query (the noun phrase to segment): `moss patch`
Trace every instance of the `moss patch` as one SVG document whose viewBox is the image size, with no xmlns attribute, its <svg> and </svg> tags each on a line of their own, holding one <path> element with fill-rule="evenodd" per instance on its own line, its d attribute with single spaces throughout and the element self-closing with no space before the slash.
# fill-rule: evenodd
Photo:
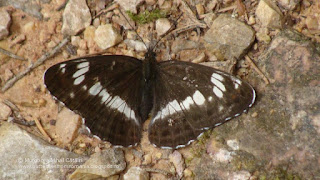
<svg viewBox="0 0 320 180">
<path fill-rule="evenodd" d="M 152 11 L 149 11 L 147 10 L 141 13 L 137 14 L 133 14 L 132 12 L 128 11 L 127 12 L 127 13 L 131 19 L 139 24 L 145 24 L 153 21 L 157 19 L 166 17 L 167 13 L 164 11 L 159 10 L 161 9 L 156 9 Z"/>
</svg>

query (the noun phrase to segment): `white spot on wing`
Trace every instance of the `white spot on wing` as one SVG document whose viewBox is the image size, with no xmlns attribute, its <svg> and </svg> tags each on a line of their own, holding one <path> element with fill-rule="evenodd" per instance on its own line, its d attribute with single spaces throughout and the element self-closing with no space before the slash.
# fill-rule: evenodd
<svg viewBox="0 0 320 180">
<path fill-rule="evenodd" d="M 212 76 L 212 78 L 214 78 L 220 81 L 224 81 L 224 78 L 220 75 L 216 73 L 213 73 Z"/>
<path fill-rule="evenodd" d="M 224 108 L 221 104 L 219 107 L 219 112 L 221 112 Z"/>
<path fill-rule="evenodd" d="M 75 72 L 72 77 L 74 78 L 79 77 L 79 76 L 84 74 L 84 73 L 88 72 L 89 68 L 90 67 L 87 67 L 80 69 Z"/>
<path fill-rule="evenodd" d="M 84 75 L 77 77 L 74 81 L 74 85 L 79 85 L 84 79 Z"/>
<path fill-rule="evenodd" d="M 66 69 L 64 68 L 62 68 L 61 71 L 63 74 L 65 73 Z"/>
<path fill-rule="evenodd" d="M 223 96 L 223 95 L 222 91 L 215 86 L 214 85 L 213 91 L 218 98 L 222 98 Z"/>
<path fill-rule="evenodd" d="M 110 95 L 104 88 L 99 94 L 100 97 L 102 97 L 101 102 L 101 103 L 105 103 L 105 102 L 110 96 Z"/>
<path fill-rule="evenodd" d="M 205 99 L 201 92 L 197 90 L 198 91 L 195 91 L 194 95 L 193 93 L 193 98 L 194 102 L 198 105 L 203 105 L 205 101 Z"/>
<path fill-rule="evenodd" d="M 59 69 L 65 68 L 66 64 L 64 63 L 62 64 L 60 64 Z"/>
<path fill-rule="evenodd" d="M 89 62 L 83 62 L 77 65 L 78 70 L 79 69 L 86 67 L 90 66 L 89 65 Z"/>
<path fill-rule="evenodd" d="M 75 97 L 75 94 L 72 92 L 69 94 L 72 99 Z"/>
<path fill-rule="evenodd" d="M 89 93 L 92 95 L 96 95 L 101 91 L 102 87 L 100 83 L 101 82 L 98 82 L 92 86 L 89 90 Z"/>
<path fill-rule="evenodd" d="M 208 102 L 209 100 L 211 102 L 213 98 L 211 97 L 213 96 L 209 96 L 208 98 Z"/>
<path fill-rule="evenodd" d="M 83 90 L 87 90 L 87 86 L 85 84 L 82 88 Z"/>
<path fill-rule="evenodd" d="M 221 75 L 214 73 L 213 73 L 211 78 L 211 82 L 215 85 L 221 90 L 225 92 L 226 90 L 225 86 L 224 85 L 221 81 L 223 80 L 223 78 Z M 222 80 L 220 80 L 221 78 Z"/>
<path fill-rule="evenodd" d="M 183 108 L 190 109 L 190 105 L 194 104 L 194 102 L 190 96 L 188 96 L 182 103 L 182 105 L 185 107 Z"/>
</svg>

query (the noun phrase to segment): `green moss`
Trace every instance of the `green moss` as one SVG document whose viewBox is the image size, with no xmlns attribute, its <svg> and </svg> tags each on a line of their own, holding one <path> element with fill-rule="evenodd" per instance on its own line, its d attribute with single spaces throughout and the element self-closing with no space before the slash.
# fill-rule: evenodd
<svg viewBox="0 0 320 180">
<path fill-rule="evenodd" d="M 131 19 L 139 24 L 145 24 L 153 21 L 157 19 L 166 17 L 166 14 L 168 14 L 164 11 L 159 10 L 161 9 L 156 9 L 152 11 L 151 12 L 147 10 L 141 13 L 137 14 L 133 14 L 132 12 L 128 11 L 127 12 L 127 13 Z"/>
</svg>

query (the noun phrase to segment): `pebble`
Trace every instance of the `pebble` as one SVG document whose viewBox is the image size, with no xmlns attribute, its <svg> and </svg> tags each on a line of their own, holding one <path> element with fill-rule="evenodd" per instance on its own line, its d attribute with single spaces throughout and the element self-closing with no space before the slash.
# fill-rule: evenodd
<svg viewBox="0 0 320 180">
<path fill-rule="evenodd" d="M 125 11 L 129 11 L 135 14 L 137 14 L 137 7 L 145 1 L 143 0 L 115 0 L 115 2 L 117 2 Z"/>
<path fill-rule="evenodd" d="M 142 163 L 143 165 L 147 165 L 152 163 L 152 155 L 150 154 L 146 154 L 144 157 L 144 161 Z"/>
<path fill-rule="evenodd" d="M 149 173 L 141 168 L 139 167 L 131 167 L 125 175 L 124 173 L 123 179 L 126 180 L 149 180 Z"/>
<path fill-rule="evenodd" d="M 171 25 L 170 21 L 166 18 L 159 18 L 161 19 L 157 19 L 156 22 L 156 27 L 157 35 L 160 36 L 164 35 L 165 34 L 170 30 L 171 26 Z"/>
<path fill-rule="evenodd" d="M 64 35 L 75 35 L 91 24 L 91 14 L 89 9 L 86 3 L 86 0 L 69 0 L 67 4 L 63 13 L 63 23 L 61 31 Z"/>
<path fill-rule="evenodd" d="M 197 3 L 196 8 L 198 15 L 200 15 L 204 14 L 205 10 L 204 12 L 204 8 L 202 4 L 198 4 Z"/>
<path fill-rule="evenodd" d="M 97 45 L 102 49 L 104 50 L 114 46 L 122 41 L 122 37 L 121 36 L 115 28 L 110 24 L 104 24 L 106 25 L 101 25 L 97 28 L 95 32 L 95 36 L 94 40 Z"/>
<path fill-rule="evenodd" d="M 8 118 L 12 113 L 11 109 L 5 104 L 1 102 L 0 103 L 0 120 L 7 120 Z"/>
<path fill-rule="evenodd" d="M 56 133 L 58 137 L 60 143 L 65 145 L 71 143 L 77 135 L 77 131 L 81 124 L 81 117 L 68 109 L 64 108 L 58 115 L 57 117 L 56 126 Z"/>
<path fill-rule="evenodd" d="M 179 152 L 180 151 L 174 151 L 173 153 L 169 155 L 169 159 L 171 163 L 172 162 L 179 177 L 182 177 L 183 175 L 184 170 L 185 166 L 184 164 L 184 160 L 182 156 Z"/>
<path fill-rule="evenodd" d="M 11 24 L 11 20 L 12 21 L 9 13 L 3 8 L 1 9 L 0 10 L 0 40 L 1 40 L 8 36 L 9 34 L 9 28 Z"/>
<path fill-rule="evenodd" d="M 277 29 L 277 28 L 281 29 L 283 25 L 283 15 L 279 8 L 278 7 L 273 1 L 269 0 L 261 0 L 259 3 L 255 13 L 261 24 L 266 27 L 273 28 Z"/>
</svg>

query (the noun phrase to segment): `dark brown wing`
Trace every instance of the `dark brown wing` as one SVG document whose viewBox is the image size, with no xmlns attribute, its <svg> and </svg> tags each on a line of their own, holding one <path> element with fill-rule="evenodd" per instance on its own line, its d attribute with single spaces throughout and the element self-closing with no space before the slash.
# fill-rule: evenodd
<svg viewBox="0 0 320 180">
<path fill-rule="evenodd" d="M 152 119 L 149 126 L 149 140 L 156 146 L 164 148 L 178 148 L 183 147 L 193 141 L 202 133 L 208 129 L 219 125 L 229 120 L 234 117 L 238 116 L 252 106 L 255 99 L 255 91 L 249 84 L 229 74 L 212 68 L 197 64 L 177 61 L 167 61 L 159 64 L 159 71 L 157 75 L 155 91 L 155 96 Z"/>
</svg>

